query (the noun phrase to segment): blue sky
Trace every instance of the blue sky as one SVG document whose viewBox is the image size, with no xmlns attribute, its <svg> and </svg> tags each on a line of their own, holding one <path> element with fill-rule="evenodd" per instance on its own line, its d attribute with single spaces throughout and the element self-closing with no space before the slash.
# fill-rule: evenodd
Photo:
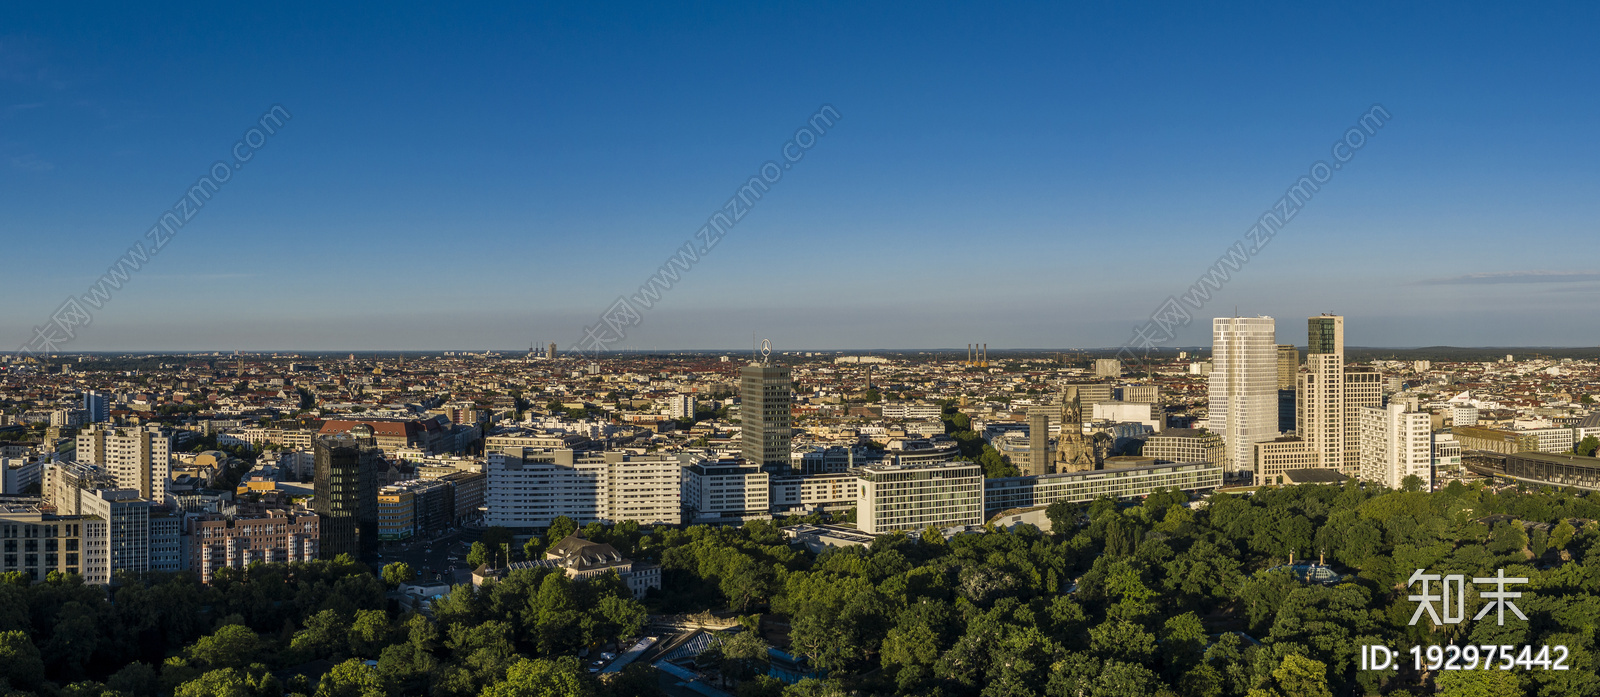
<svg viewBox="0 0 1600 697">
<path fill-rule="evenodd" d="M 1208 344 L 1208 317 L 1238 313 L 1279 317 L 1280 340 L 1303 342 L 1304 316 L 1344 313 L 1350 345 L 1597 345 L 1596 180 L 1597 5 L 1339 4 L 1112 5 L 754 4 L 512 6 L 461 11 L 373 6 L 361 10 L 271 3 L 242 9 L 200 4 L 160 13 L 122 6 L 0 9 L 0 222 L 6 253 L 0 341 L 21 346 L 68 296 L 83 296 L 111 265 L 275 104 L 293 116 L 64 347 L 68 350 L 295 349 L 478 349 L 575 342 L 619 296 L 630 296 L 825 104 L 841 118 L 617 345 L 639 349 L 748 347 L 753 332 L 783 348 L 1116 347 L 1169 296 L 1179 296 L 1375 103 L 1394 116 L 1170 343 Z"/>
</svg>

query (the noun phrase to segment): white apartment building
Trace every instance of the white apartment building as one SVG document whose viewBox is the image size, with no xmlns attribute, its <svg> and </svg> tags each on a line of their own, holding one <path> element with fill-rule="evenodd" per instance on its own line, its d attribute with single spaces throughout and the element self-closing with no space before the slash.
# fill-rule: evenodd
<svg viewBox="0 0 1600 697">
<path fill-rule="evenodd" d="M 676 394 L 668 398 L 668 416 L 673 419 L 692 419 L 695 414 L 697 405 L 695 396 L 689 394 Z"/>
<path fill-rule="evenodd" d="M 916 532 L 930 527 L 943 528 L 983 524 L 984 518 L 985 490 L 982 467 L 974 463 L 962 462 L 948 462 L 933 464 L 868 466 L 858 470 L 857 529 L 871 536 L 898 531 Z"/>
<path fill-rule="evenodd" d="M 524 449 L 521 453 L 490 452 L 486 462 L 485 525 L 519 529 L 546 528 L 556 517 L 565 516 L 582 525 L 592 522 L 614 523 L 632 519 L 642 525 L 683 523 L 680 500 L 684 468 L 676 457 L 655 455 L 643 456 L 620 452 L 588 452 Z"/>
<path fill-rule="evenodd" d="M 720 520 L 737 520 L 754 516 L 765 517 L 771 509 L 771 475 L 759 468 L 740 460 L 703 460 L 684 467 L 682 494 L 683 505 L 689 512 L 695 522 L 712 522 Z"/>
<path fill-rule="evenodd" d="M 1213 318 L 1213 368 L 1209 378 L 1209 427 L 1223 437 L 1227 446 L 1224 469 L 1236 473 L 1250 470 L 1252 466 L 1252 444 L 1274 438 L 1278 435 L 1277 350 L 1274 318 L 1262 316 L 1251 318 Z"/>
<path fill-rule="evenodd" d="M 882 416 L 887 419 L 914 420 L 939 419 L 942 415 L 942 408 L 936 404 L 903 402 L 885 404 L 882 408 Z"/>
<path fill-rule="evenodd" d="M 74 462 L 56 462 L 47 466 L 43 480 L 43 494 L 45 501 L 56 509 L 56 516 L 83 516 L 81 536 L 85 550 L 80 573 L 88 584 L 108 584 L 115 572 L 142 573 L 150 569 L 150 501 L 141 497 L 136 490 L 115 488 L 114 479 L 99 468 Z"/>
<path fill-rule="evenodd" d="M 1471 406 L 1451 406 L 1450 410 L 1453 426 L 1472 426 L 1477 424 L 1479 416 L 1479 408 Z"/>
<path fill-rule="evenodd" d="M 1360 439 L 1359 476 L 1362 481 L 1377 483 L 1392 489 L 1400 489 L 1405 477 L 1414 475 L 1421 479 L 1425 486 L 1431 489 L 1431 467 L 1433 459 L 1433 447 L 1430 413 L 1407 411 L 1404 404 L 1391 404 L 1387 408 L 1365 407 L 1360 410 L 1359 425 Z"/>
<path fill-rule="evenodd" d="M 115 478 L 118 487 L 137 491 L 141 497 L 157 502 L 165 502 L 170 474 L 170 464 L 174 443 L 174 432 L 153 425 L 145 428 L 115 428 L 96 425 L 78 434 L 76 442 L 76 457 L 79 462 L 97 466 Z"/>
</svg>

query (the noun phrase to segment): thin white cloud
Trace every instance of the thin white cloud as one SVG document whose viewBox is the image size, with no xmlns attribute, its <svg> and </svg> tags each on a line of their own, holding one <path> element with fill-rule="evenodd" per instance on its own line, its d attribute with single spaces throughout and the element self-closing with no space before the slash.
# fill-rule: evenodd
<svg viewBox="0 0 1600 697">
<path fill-rule="evenodd" d="M 1446 278 L 1428 279 L 1417 282 L 1416 285 L 1469 285 L 1519 283 L 1562 283 L 1600 280 L 1600 271 L 1571 271 L 1533 270 L 1531 271 L 1515 271 L 1476 273 Z"/>
</svg>

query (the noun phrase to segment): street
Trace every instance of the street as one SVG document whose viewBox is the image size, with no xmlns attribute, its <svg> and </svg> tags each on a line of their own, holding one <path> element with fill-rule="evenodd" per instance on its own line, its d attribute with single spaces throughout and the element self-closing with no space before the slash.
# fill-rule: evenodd
<svg viewBox="0 0 1600 697">
<path fill-rule="evenodd" d="M 402 541 L 382 542 L 376 554 L 364 559 L 369 564 L 380 570 L 385 565 L 396 561 L 409 564 L 416 575 L 416 583 L 447 582 L 453 584 L 470 582 L 471 569 L 467 567 L 465 559 L 471 543 L 462 537 L 477 537 L 462 528 L 454 528 L 431 536 L 425 536 Z"/>
</svg>

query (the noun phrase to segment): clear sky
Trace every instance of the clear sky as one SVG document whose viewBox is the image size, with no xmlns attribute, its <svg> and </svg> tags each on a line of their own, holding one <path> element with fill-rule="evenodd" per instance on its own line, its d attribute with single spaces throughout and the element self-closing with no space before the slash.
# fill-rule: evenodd
<svg viewBox="0 0 1600 697">
<path fill-rule="evenodd" d="M 1600 345 L 1596 253 L 1600 7 L 1592 3 L 1397 3 L 943 4 L 914 2 L 668 4 L 336 9 L 320 3 L 199 4 L 165 12 L 108 3 L 96 9 L 48 3 L 0 8 L 0 236 L 4 239 L 0 346 L 22 346 L 68 296 L 82 296 L 215 162 L 236 163 L 230 150 L 276 104 L 292 115 L 184 226 L 62 347 L 68 350 L 295 349 L 479 349 L 576 342 L 620 296 L 630 296 L 767 161 L 783 162 L 782 148 L 823 104 L 841 117 L 615 346 L 644 349 L 748 347 L 754 332 L 781 348 L 1116 347 L 1168 297 L 1181 295 L 1229 246 L 1375 104 L 1393 115 L 1170 344 L 1207 345 L 1212 315 L 1278 316 L 1280 341 L 1304 342 L 1304 316 L 1344 313 L 1350 345 Z"/>
</svg>

